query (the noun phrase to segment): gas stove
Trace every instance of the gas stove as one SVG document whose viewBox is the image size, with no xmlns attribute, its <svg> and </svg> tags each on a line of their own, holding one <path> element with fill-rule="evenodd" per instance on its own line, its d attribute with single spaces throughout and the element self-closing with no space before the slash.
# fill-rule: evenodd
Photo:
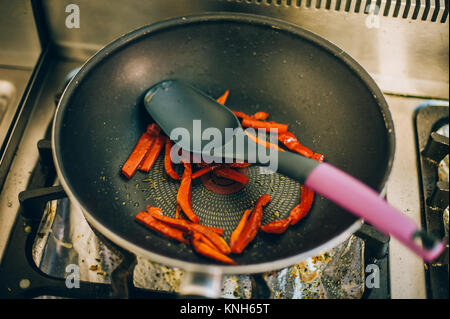
<svg viewBox="0 0 450 319">
<path fill-rule="evenodd" d="M 427 230 L 444 239 L 447 244 L 447 251 L 437 260 L 426 266 L 425 270 L 428 283 L 428 294 L 435 298 L 448 298 L 449 281 L 448 252 L 449 187 L 449 114 L 448 103 L 444 103 L 437 101 L 427 101 L 418 107 L 415 118 L 415 125 L 417 142 L 418 156 L 420 167 L 419 173 L 421 185 L 421 190 L 422 218 Z"/>
<path fill-rule="evenodd" d="M 73 46 L 74 42 L 63 44 L 66 36 L 70 41 L 73 35 L 67 30 L 58 31 L 54 26 L 62 18 L 45 1 L 34 9 L 39 19 L 45 20 L 53 40 L 43 51 L 29 88 L 31 93 L 24 97 L 23 103 L 29 110 L 27 117 L 17 119 L 24 121 L 24 130 L 17 142 L 18 148 L 12 161 L 0 195 L 0 287 L 0 297 L 9 298 L 175 298 L 185 271 L 158 264 L 125 251 L 91 229 L 79 209 L 69 201 L 58 181 L 53 165 L 50 146 L 50 128 L 57 101 L 72 71 L 81 66 L 84 61 L 109 38 L 93 39 L 96 45 Z M 433 298 L 448 298 L 448 259 L 427 266 L 400 244 L 365 224 L 360 231 L 338 246 L 331 250 L 285 269 L 262 274 L 225 276 L 222 280 L 221 298 L 252 298 L 295 299 L 318 298 Z M 418 137 L 416 120 L 420 117 L 418 111 L 436 105 L 448 112 L 448 90 L 443 89 L 439 81 L 427 82 L 427 92 L 415 91 L 412 79 L 396 85 L 388 71 L 379 70 L 372 75 L 382 88 L 391 111 L 396 131 L 397 150 L 390 179 L 385 190 L 386 200 L 420 224 L 440 228 L 435 232 L 439 237 L 448 236 L 448 226 L 431 226 L 429 212 L 435 213 L 438 207 L 445 216 L 445 203 L 441 202 L 445 195 L 445 186 L 448 195 L 448 180 L 434 188 L 426 187 L 423 177 L 426 156 L 422 149 L 439 148 L 428 144 Z M 239 8 L 261 14 L 267 13 L 289 20 L 296 20 L 300 11 L 307 16 L 312 4 L 292 1 L 217 1 L 217 9 Z M 334 34 L 311 17 L 306 23 L 308 28 L 320 30 L 347 49 L 352 50 L 357 60 L 368 64 L 367 57 L 341 36 Z M 349 1 L 350 5 L 339 9 L 336 2 L 328 0 L 318 14 L 330 15 L 333 8 L 336 14 L 346 13 L 350 19 L 357 19 L 355 2 Z M 69 288 L 74 268 L 81 280 L 79 288 Z M 84 1 L 80 1 L 81 13 L 88 5 Z M 447 279 L 447 291 L 443 290 L 442 278 Z M 446 22 L 446 16 L 439 13 L 438 18 Z M 385 0 L 380 5 L 389 12 Z M 204 9 L 199 0 L 197 11 Z M 437 136 L 438 142 L 445 144 L 445 140 Z M 89 15 L 97 9 L 90 7 Z M 440 100 L 429 100 L 430 95 Z M 386 18 L 386 23 L 394 23 L 390 19 Z"/>
</svg>

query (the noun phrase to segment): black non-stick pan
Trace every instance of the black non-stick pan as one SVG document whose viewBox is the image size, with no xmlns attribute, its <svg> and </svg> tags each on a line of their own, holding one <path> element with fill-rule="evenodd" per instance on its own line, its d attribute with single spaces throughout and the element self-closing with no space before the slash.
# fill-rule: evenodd
<svg viewBox="0 0 450 319">
<path fill-rule="evenodd" d="M 362 221 L 318 195 L 307 217 L 280 235 L 260 233 L 241 255 L 231 256 L 238 262 L 238 266 L 225 266 L 197 254 L 187 245 L 175 242 L 148 229 L 135 221 L 135 216 L 149 204 L 162 208 L 166 214 L 174 216 L 179 183 L 167 177 L 162 165 L 162 154 L 149 174 L 137 172 L 131 180 L 124 179 L 120 170 L 146 126 L 152 120 L 143 109 L 142 98 L 149 86 L 168 78 L 179 78 L 217 98 L 228 88 L 230 93 L 227 104 L 231 109 L 252 113 L 259 110 L 268 112 L 274 121 L 287 124 L 302 143 L 314 151 L 325 155 L 326 161 L 347 172 L 373 188 L 381 192 L 389 175 L 394 155 L 394 130 L 387 104 L 375 83 L 359 64 L 339 48 L 318 36 L 293 25 L 271 18 L 242 14 L 219 13 L 177 18 L 144 27 L 119 38 L 100 51 L 85 64 L 68 85 L 60 101 L 54 121 L 53 134 L 54 157 L 61 183 L 73 202 L 80 206 L 92 227 L 117 244 L 137 254 L 168 265 L 198 271 L 213 268 L 223 273 L 243 273 L 260 272 L 282 268 L 318 254 L 337 245 L 358 229 Z M 210 187 L 221 181 L 195 180 L 192 192 L 193 208 L 203 224 L 224 228 L 227 240 L 246 208 L 250 208 L 261 194 L 269 193 L 273 199 L 264 210 L 263 224 L 287 216 L 300 199 L 300 184 L 278 174 L 261 174 L 260 168 L 252 166 L 246 169 L 251 181 L 242 189 L 229 191 L 228 186 Z"/>
</svg>

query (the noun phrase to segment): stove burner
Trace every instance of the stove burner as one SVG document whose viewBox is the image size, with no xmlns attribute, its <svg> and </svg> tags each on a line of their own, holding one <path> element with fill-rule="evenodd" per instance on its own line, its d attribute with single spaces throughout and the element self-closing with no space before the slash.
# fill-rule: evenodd
<svg viewBox="0 0 450 319">
<path fill-rule="evenodd" d="M 448 298 L 449 273 L 448 269 L 448 230 L 445 224 L 445 211 L 449 204 L 449 188 L 448 175 L 443 181 L 439 174 L 439 165 L 444 158 L 448 158 L 449 150 L 449 137 L 442 135 L 440 128 L 446 125 L 448 130 L 449 113 L 448 103 L 445 105 L 436 101 L 431 102 L 421 106 L 417 111 L 415 120 L 417 140 L 418 156 L 420 166 L 419 177 L 421 178 L 422 190 L 422 207 L 424 228 L 429 232 L 439 238 L 443 238 L 447 245 L 446 251 L 435 261 L 426 266 L 427 289 L 427 293 L 430 298 L 436 299 Z"/>
</svg>

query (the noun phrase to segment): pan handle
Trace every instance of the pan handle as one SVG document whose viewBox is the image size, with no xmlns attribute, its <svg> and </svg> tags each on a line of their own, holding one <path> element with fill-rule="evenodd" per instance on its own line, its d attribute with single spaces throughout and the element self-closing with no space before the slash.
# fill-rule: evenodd
<svg viewBox="0 0 450 319">
<path fill-rule="evenodd" d="M 181 282 L 179 292 L 182 298 L 219 298 L 221 293 L 222 279 L 222 273 L 220 269 L 215 267 L 205 267 L 205 269 L 199 270 L 188 270 L 184 272 L 183 278 Z"/>
<path fill-rule="evenodd" d="M 444 243 L 428 233 L 420 229 L 415 222 L 390 205 L 373 190 L 356 179 L 334 167 L 326 163 L 322 163 L 312 170 L 305 182 L 305 186 L 309 187 L 349 211 L 365 220 L 384 233 L 392 235 L 426 261 L 430 262 L 437 258 L 443 251 L 445 247 Z"/>
</svg>

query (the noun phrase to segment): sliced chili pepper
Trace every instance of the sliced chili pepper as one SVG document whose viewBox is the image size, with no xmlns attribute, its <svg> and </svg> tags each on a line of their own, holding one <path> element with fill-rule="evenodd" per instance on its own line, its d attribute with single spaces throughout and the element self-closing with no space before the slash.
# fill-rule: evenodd
<svg viewBox="0 0 450 319">
<path fill-rule="evenodd" d="M 167 224 L 185 231 L 192 231 L 192 227 L 193 223 L 184 219 L 180 218 L 172 218 L 167 216 L 163 214 L 163 211 L 159 208 L 148 205 L 146 209 L 148 213 L 158 220 Z M 224 235 L 224 229 L 200 224 L 196 224 L 199 228 L 203 228 L 207 231 L 211 231 L 216 233 L 219 235 Z"/>
<path fill-rule="evenodd" d="M 151 168 L 155 162 L 159 155 L 164 145 L 166 137 L 165 136 L 161 134 L 161 135 L 157 136 L 149 151 L 143 160 L 139 168 L 139 170 L 146 172 L 148 172 Z"/>
<path fill-rule="evenodd" d="M 288 128 L 288 125 L 284 124 L 277 123 L 272 121 L 269 122 L 261 121 L 249 118 L 244 118 L 242 121 L 242 126 L 247 127 L 251 127 L 257 129 L 264 129 L 268 130 L 272 129 L 276 129 L 278 130 L 278 134 L 282 133 L 287 132 Z"/>
<path fill-rule="evenodd" d="M 180 205 L 178 204 L 176 205 L 175 214 L 175 218 L 177 219 L 181 219 L 182 217 L 180 213 L 181 209 Z"/>
<path fill-rule="evenodd" d="M 192 241 L 191 241 L 195 251 L 203 255 L 221 262 L 229 264 L 237 264 L 234 260 L 227 256 L 223 254 L 219 251 L 206 244 L 200 239 L 193 237 Z"/>
<path fill-rule="evenodd" d="M 278 140 L 282 143 L 290 150 L 298 153 L 304 156 L 309 158 L 313 156 L 314 152 L 312 151 L 308 148 L 301 144 L 293 133 L 288 131 L 289 132 L 279 133 L 278 136 Z"/>
<path fill-rule="evenodd" d="M 294 207 L 291 211 L 289 216 L 291 220 L 290 225 L 294 225 L 300 220 L 306 216 L 310 209 L 312 205 L 314 198 L 314 191 L 313 191 L 305 186 L 303 184 L 301 187 L 301 199 L 299 204 Z"/>
<path fill-rule="evenodd" d="M 284 232 L 288 227 L 290 225 L 291 221 L 290 217 L 286 217 L 288 218 L 277 220 L 261 226 L 261 230 L 268 233 L 273 233 L 280 234 Z"/>
<path fill-rule="evenodd" d="M 179 218 L 172 218 L 164 215 L 161 209 L 157 207 L 147 206 L 147 210 L 146 208 L 147 213 L 151 215 L 151 216 L 159 221 L 164 223 L 170 226 L 184 231 L 187 232 L 191 231 L 190 226 L 190 222 L 186 220 Z"/>
<path fill-rule="evenodd" d="M 154 125 L 148 125 L 146 131 L 140 137 L 135 147 L 127 160 L 123 166 L 121 172 L 122 170 L 123 175 L 129 179 L 133 176 L 136 171 L 141 163 L 144 159 L 151 148 L 154 140 L 153 129 L 154 131 Z"/>
<path fill-rule="evenodd" d="M 243 112 L 239 111 L 232 110 L 234 111 L 232 111 L 236 117 L 243 119 L 254 119 L 253 117 Z"/>
<path fill-rule="evenodd" d="M 324 161 L 324 155 L 323 155 L 319 153 L 315 153 L 312 155 L 312 159 L 322 162 Z"/>
<path fill-rule="evenodd" d="M 181 183 L 177 195 L 177 203 L 181 206 L 182 210 L 188 218 L 190 220 L 194 223 L 199 223 L 200 221 L 192 209 L 191 195 L 191 191 L 192 184 L 191 186 L 192 179 L 191 181 L 192 169 L 190 163 L 184 163 L 184 171 L 181 179 Z"/>
<path fill-rule="evenodd" d="M 231 251 L 230 247 L 227 243 L 223 238 L 213 231 L 205 228 L 206 227 L 201 227 L 204 225 L 196 224 L 191 224 L 191 228 L 195 233 L 195 231 L 200 233 L 206 237 L 213 243 L 216 248 L 224 254 L 228 255 Z"/>
<path fill-rule="evenodd" d="M 147 125 L 146 130 L 147 133 L 152 136 L 156 136 L 155 137 L 159 135 L 161 131 L 161 129 L 156 123 L 152 123 L 152 124 Z"/>
<path fill-rule="evenodd" d="M 195 239 L 199 240 L 210 247 L 215 250 L 217 250 L 217 249 L 211 241 L 205 236 L 200 233 L 196 232 L 195 231 L 192 235 L 192 238 Z"/>
<path fill-rule="evenodd" d="M 170 153 L 171 153 L 172 144 L 169 138 L 166 138 L 165 146 L 165 150 L 164 165 L 166 173 L 173 179 L 178 180 L 180 179 L 179 175 L 177 174 L 173 168 L 171 157 Z"/>
<path fill-rule="evenodd" d="M 266 120 L 269 116 L 269 114 L 265 112 L 257 112 L 252 115 L 249 115 L 241 111 L 237 111 L 233 110 L 232 112 L 236 115 L 236 117 L 243 119 L 258 120 L 262 120 L 260 121 Z"/>
<path fill-rule="evenodd" d="M 251 116 L 253 119 L 258 120 L 266 120 L 269 116 L 269 114 L 265 112 L 259 111 L 261 112 L 257 112 Z"/>
<path fill-rule="evenodd" d="M 136 215 L 136 220 L 146 226 L 153 230 L 158 232 L 168 237 L 184 243 L 188 243 L 188 240 L 184 236 L 184 232 L 178 229 L 171 227 L 166 224 L 159 221 L 146 212 L 141 212 Z"/>
<path fill-rule="evenodd" d="M 222 228 L 221 228 L 205 225 L 198 224 L 200 225 L 204 227 L 206 227 L 204 228 L 212 231 L 221 236 L 224 234 L 225 230 Z"/>
<path fill-rule="evenodd" d="M 221 177 L 235 181 L 239 183 L 244 184 L 248 183 L 249 179 L 249 177 L 238 172 L 231 168 L 227 167 L 221 167 L 214 170 L 214 174 L 220 177 Z"/>
<path fill-rule="evenodd" d="M 217 102 L 224 105 L 227 99 L 230 92 L 229 90 L 226 90 L 220 97 L 216 99 Z"/>
<path fill-rule="evenodd" d="M 265 112 L 257 112 L 251 116 L 239 111 L 232 111 L 237 117 L 242 118 L 246 118 L 258 120 L 266 120 L 269 116 L 269 114 Z M 225 104 L 230 92 L 229 90 L 226 90 L 221 96 L 216 99 L 217 102 L 223 105 L 225 105 Z"/>
<path fill-rule="evenodd" d="M 232 252 L 234 252 L 234 248 L 236 244 L 236 243 L 240 236 L 248 219 L 248 218 L 252 211 L 251 209 L 247 209 L 242 216 L 237 226 L 232 233 L 230 238 L 229 245 L 231 249 Z"/>
<path fill-rule="evenodd" d="M 275 149 L 279 151 L 285 151 L 276 145 L 265 140 L 262 140 L 253 135 L 247 131 L 245 131 L 245 132 L 250 139 L 254 141 L 254 142 L 263 146 L 270 149 Z"/>
<path fill-rule="evenodd" d="M 257 233 L 261 226 L 261 223 L 263 211 L 263 206 L 267 205 L 267 204 L 271 199 L 269 194 L 265 194 L 260 196 L 254 208 L 252 213 L 243 229 L 241 234 L 235 244 L 232 253 L 241 253 L 247 246 L 256 236 Z"/>
<path fill-rule="evenodd" d="M 192 174 L 192 179 L 195 179 L 204 175 L 212 171 L 221 165 L 216 164 L 214 165 L 212 165 L 204 167 Z"/>
<path fill-rule="evenodd" d="M 196 154 L 191 153 L 182 149 L 179 145 L 175 144 L 171 145 L 171 147 L 177 149 L 177 151 L 179 158 L 179 163 L 197 163 L 201 158 L 201 154 L 200 156 Z M 175 153 L 173 150 L 172 153 Z"/>
</svg>

